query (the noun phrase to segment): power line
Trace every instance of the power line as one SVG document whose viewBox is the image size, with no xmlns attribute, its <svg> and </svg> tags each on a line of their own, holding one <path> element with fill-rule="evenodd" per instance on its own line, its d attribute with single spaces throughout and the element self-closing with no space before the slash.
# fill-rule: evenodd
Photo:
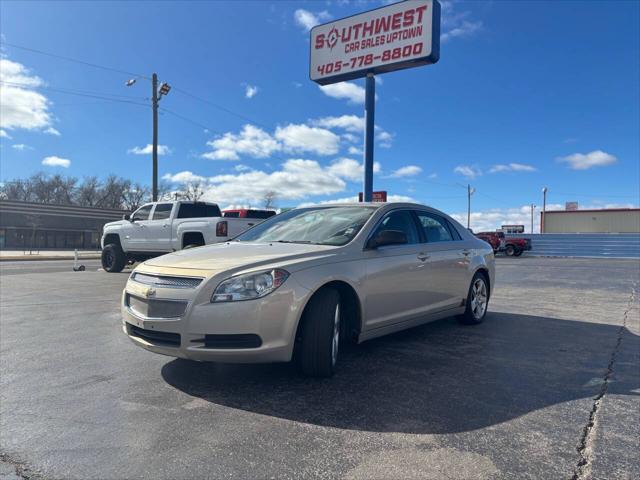
<svg viewBox="0 0 640 480">
<path fill-rule="evenodd" d="M 0 46 L 8 46 L 22 50 L 68 61 L 108 71 L 124 74 L 128 76 L 142 78 L 150 80 L 150 77 L 136 73 L 123 70 L 77 59 L 32 48 L 10 43 L 5 41 L 0 41 Z"/>
<path fill-rule="evenodd" d="M 110 96 L 112 94 L 92 93 L 85 93 L 82 91 L 78 91 L 53 87 L 37 87 L 46 90 L 63 94 L 97 99 L 120 103 L 133 104 L 143 106 L 149 106 L 148 104 L 131 100 L 127 100 L 126 98 L 138 99 L 140 97 L 130 97 L 122 96 L 125 98 L 114 98 Z M 0 80 L 0 85 L 16 86 L 14 87 L 24 88 L 25 84 L 11 82 Z"/>
</svg>

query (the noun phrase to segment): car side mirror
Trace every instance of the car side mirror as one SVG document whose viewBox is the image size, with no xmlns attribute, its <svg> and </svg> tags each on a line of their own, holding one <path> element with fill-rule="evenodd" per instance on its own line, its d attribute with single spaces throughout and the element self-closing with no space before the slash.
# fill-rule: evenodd
<svg viewBox="0 0 640 480">
<path fill-rule="evenodd" d="M 130 216 L 129 214 L 124 214 L 122 217 L 123 220 L 131 221 Z"/>
<path fill-rule="evenodd" d="M 397 230 L 382 230 L 369 240 L 368 245 L 369 248 L 374 249 L 378 248 L 382 246 L 391 245 L 407 244 L 408 240 L 406 235 L 404 232 Z"/>
</svg>

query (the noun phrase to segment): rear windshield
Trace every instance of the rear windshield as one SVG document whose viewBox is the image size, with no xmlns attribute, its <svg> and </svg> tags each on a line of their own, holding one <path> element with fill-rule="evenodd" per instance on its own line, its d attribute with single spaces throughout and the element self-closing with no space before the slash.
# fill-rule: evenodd
<svg viewBox="0 0 640 480">
<path fill-rule="evenodd" d="M 224 212 L 223 216 L 227 218 L 239 218 L 240 214 L 238 211 L 233 211 L 231 212 Z"/>
<path fill-rule="evenodd" d="M 222 217 L 221 212 L 218 206 L 214 204 L 196 203 L 184 203 L 180 205 L 180 206 L 177 218 L 190 218 L 213 217 Z"/>
<path fill-rule="evenodd" d="M 248 210 L 246 216 L 247 218 L 264 219 L 268 218 L 275 215 L 276 213 L 275 211 L 257 210 Z"/>
</svg>

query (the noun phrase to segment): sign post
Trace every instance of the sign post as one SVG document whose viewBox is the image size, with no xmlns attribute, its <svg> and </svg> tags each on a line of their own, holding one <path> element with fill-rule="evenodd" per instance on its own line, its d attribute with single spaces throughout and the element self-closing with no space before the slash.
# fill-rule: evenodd
<svg viewBox="0 0 640 480">
<path fill-rule="evenodd" d="M 373 186 L 375 83 L 374 75 L 409 68 L 436 63 L 439 59 L 440 19 L 440 5 L 438 0 L 407 0 L 317 26 L 311 30 L 310 79 L 321 85 L 326 85 L 366 76 L 365 105 L 364 175 L 364 201 L 371 201 Z"/>
</svg>

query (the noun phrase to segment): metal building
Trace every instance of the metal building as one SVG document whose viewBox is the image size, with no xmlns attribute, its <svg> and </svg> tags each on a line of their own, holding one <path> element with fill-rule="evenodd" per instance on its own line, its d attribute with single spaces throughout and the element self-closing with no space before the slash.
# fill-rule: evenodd
<svg viewBox="0 0 640 480">
<path fill-rule="evenodd" d="M 541 211 L 541 223 L 544 233 L 640 233 L 640 208 L 627 208 L 625 209 L 597 209 L 548 211 L 543 215 Z"/>
<path fill-rule="evenodd" d="M 14 250 L 31 249 L 99 249 L 102 230 L 105 223 L 121 219 L 125 211 L 120 210 L 73 206 L 74 205 L 56 205 L 4 200 L 0 200 L 0 249 Z"/>
</svg>

